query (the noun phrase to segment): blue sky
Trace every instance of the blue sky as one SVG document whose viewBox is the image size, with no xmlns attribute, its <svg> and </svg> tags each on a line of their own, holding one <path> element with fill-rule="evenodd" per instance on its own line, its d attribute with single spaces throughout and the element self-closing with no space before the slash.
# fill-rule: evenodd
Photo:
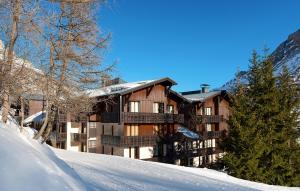
<svg viewBox="0 0 300 191">
<path fill-rule="evenodd" d="M 99 22 L 103 32 L 112 32 L 112 39 L 104 60 L 106 64 L 118 61 L 115 74 L 128 81 L 155 79 L 168 76 L 179 84 L 172 89 L 182 91 L 199 89 L 200 83 L 208 83 L 214 88 L 219 87 L 232 78 L 238 69 L 243 70 L 248 69 L 250 55 L 253 49 L 261 50 L 266 45 L 272 51 L 293 32 L 300 29 L 300 1 L 290 0 L 207 0 L 112 0 L 107 7 L 102 8 Z"/>
</svg>

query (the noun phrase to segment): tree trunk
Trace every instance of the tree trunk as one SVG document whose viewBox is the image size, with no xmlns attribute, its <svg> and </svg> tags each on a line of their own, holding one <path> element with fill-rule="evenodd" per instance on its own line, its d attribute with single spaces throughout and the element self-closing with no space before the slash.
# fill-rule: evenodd
<svg viewBox="0 0 300 191">
<path fill-rule="evenodd" d="M 12 80 L 10 74 L 11 73 L 14 56 L 14 51 L 13 53 L 14 48 L 18 35 L 18 25 L 20 13 L 20 9 L 21 3 L 19 0 L 15 0 L 13 5 L 12 24 L 10 34 L 9 45 L 7 51 L 7 59 L 5 63 L 4 64 L 4 73 L 8 78 L 4 79 L 7 81 Z M 10 108 L 10 103 L 9 99 L 10 93 L 10 89 L 9 85 L 6 81 L 3 85 L 4 91 L 2 101 L 3 106 L 2 111 L 2 120 L 5 124 L 7 122 Z"/>
<path fill-rule="evenodd" d="M 24 115 L 24 102 L 23 97 L 20 97 L 21 112 L 20 128 L 21 133 L 23 130 Z"/>
<path fill-rule="evenodd" d="M 43 134 L 48 124 L 49 118 L 49 104 L 47 99 L 46 101 L 46 105 L 45 118 L 42 126 L 38 133 L 34 136 L 34 139 L 39 139 Z"/>
</svg>

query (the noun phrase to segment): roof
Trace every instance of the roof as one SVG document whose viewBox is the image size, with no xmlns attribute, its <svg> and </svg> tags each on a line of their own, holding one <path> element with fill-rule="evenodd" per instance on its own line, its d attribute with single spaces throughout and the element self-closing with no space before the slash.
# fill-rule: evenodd
<svg viewBox="0 0 300 191">
<path fill-rule="evenodd" d="M 189 100 L 194 102 L 197 101 L 202 101 L 200 102 L 204 101 L 209 98 L 213 97 L 222 93 L 222 91 L 220 90 L 214 90 L 216 91 L 212 91 L 205 93 L 201 93 L 197 91 L 195 91 L 195 93 L 188 94 L 186 95 L 181 95 L 184 97 Z"/>
<path fill-rule="evenodd" d="M 23 94 L 23 96 L 22 94 L 23 98 L 30 100 L 34 100 L 41 101 L 45 100 L 44 96 L 41 94 Z"/>
<path fill-rule="evenodd" d="M 178 84 L 176 82 L 169 78 L 160 78 L 162 79 L 154 80 L 150 80 L 140 81 L 128 83 L 124 83 L 108 86 L 97 89 L 89 90 L 86 92 L 88 93 L 90 97 L 96 97 L 112 95 L 124 95 L 153 85 L 160 84 L 165 84 L 170 86 Z"/>
<path fill-rule="evenodd" d="M 177 131 L 183 134 L 185 137 L 196 140 L 196 139 L 200 139 L 200 136 L 196 133 L 184 127 L 179 127 Z"/>
<path fill-rule="evenodd" d="M 43 122 L 45 114 L 45 112 L 41 111 L 39 112 L 38 112 L 32 115 L 25 119 L 23 123 L 26 124 L 33 122 L 37 122 L 38 123 Z"/>
</svg>

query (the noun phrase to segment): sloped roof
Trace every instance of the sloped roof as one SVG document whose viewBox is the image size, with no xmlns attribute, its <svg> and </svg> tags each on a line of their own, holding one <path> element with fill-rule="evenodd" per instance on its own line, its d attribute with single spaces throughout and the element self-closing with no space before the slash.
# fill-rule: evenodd
<svg viewBox="0 0 300 191">
<path fill-rule="evenodd" d="M 135 82 L 118 84 L 104 87 L 98 89 L 88 90 L 87 93 L 88 93 L 90 97 L 96 97 L 112 95 L 118 94 L 119 95 L 124 95 L 128 93 L 132 92 L 157 84 L 166 83 L 169 85 L 176 85 L 176 82 L 172 80 L 169 78 L 160 78 L 162 79 L 155 80 L 151 80 L 139 81 Z"/>
<path fill-rule="evenodd" d="M 207 99 L 215 96 L 221 94 L 222 91 L 220 90 L 214 90 L 216 91 L 211 91 L 206 93 L 202 93 L 196 92 L 198 93 L 193 93 L 185 95 L 182 95 L 182 96 L 191 101 L 205 101 Z"/>
</svg>

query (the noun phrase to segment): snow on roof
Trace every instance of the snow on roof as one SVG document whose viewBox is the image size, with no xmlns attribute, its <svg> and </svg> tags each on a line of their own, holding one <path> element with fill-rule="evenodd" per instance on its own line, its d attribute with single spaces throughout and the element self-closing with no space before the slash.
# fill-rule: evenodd
<svg viewBox="0 0 300 191">
<path fill-rule="evenodd" d="M 192 101 L 203 101 L 208 98 L 221 93 L 221 91 L 219 90 L 214 90 L 216 91 L 212 91 L 205 93 L 199 93 L 184 95 L 182 96 L 189 100 Z"/>
<path fill-rule="evenodd" d="M 88 90 L 87 94 L 88 93 L 90 97 L 95 97 L 99 96 L 110 95 L 124 92 L 129 90 L 132 89 L 140 87 L 155 81 L 156 80 L 145 80 L 147 81 L 142 81 L 127 83 L 118 84 L 104 87 L 97 89 L 92 90 Z"/>
<path fill-rule="evenodd" d="M 199 139 L 200 137 L 198 134 L 184 127 L 179 127 L 177 131 L 181 133 L 185 136 L 192 139 Z"/>
<path fill-rule="evenodd" d="M 44 118 L 45 112 L 41 111 L 39 112 L 34 114 L 25 119 L 23 123 L 26 124 L 33 122 L 42 122 Z"/>
</svg>

